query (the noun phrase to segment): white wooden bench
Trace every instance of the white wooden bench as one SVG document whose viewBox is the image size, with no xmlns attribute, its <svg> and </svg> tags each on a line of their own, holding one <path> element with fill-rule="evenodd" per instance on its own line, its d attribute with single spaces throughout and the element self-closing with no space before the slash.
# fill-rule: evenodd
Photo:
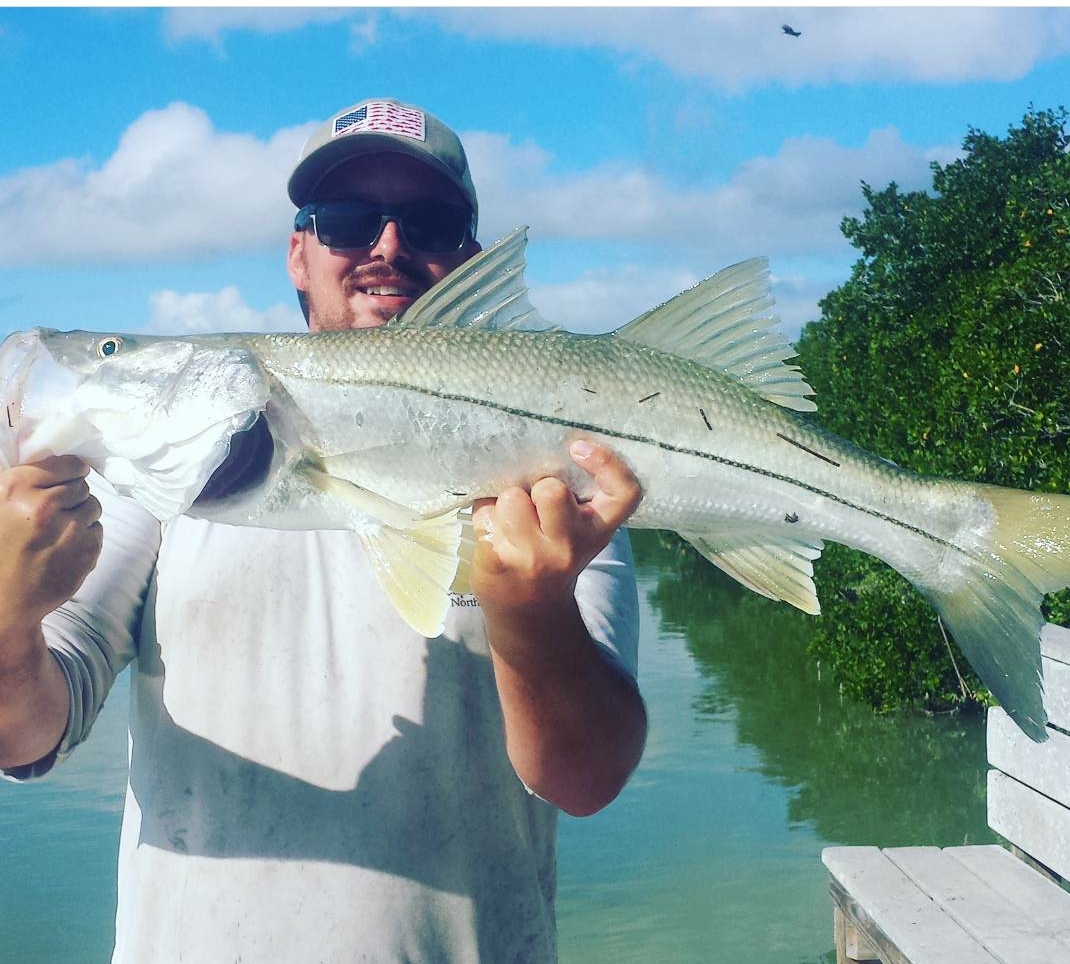
<svg viewBox="0 0 1070 964">
<path fill-rule="evenodd" d="M 1070 798 L 1070 631 L 1047 625 L 1041 638 L 1050 739 L 1041 745 L 1031 742 L 998 707 L 988 711 L 988 823 L 1012 848 L 995 845 L 951 847 L 829 847 L 821 855 L 829 873 L 833 903 L 837 964 L 880 961 L 884 964 L 1070 964 Z"/>
</svg>

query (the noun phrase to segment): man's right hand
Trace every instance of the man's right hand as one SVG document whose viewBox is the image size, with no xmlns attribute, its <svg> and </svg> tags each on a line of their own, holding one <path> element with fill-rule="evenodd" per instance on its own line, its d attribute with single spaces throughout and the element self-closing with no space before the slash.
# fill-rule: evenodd
<svg viewBox="0 0 1070 964">
<path fill-rule="evenodd" d="M 102 547 L 101 505 L 91 494 L 86 479 L 90 467 L 75 456 L 60 456 L 0 471 L 0 647 L 8 632 L 28 629 L 39 624 L 43 617 L 73 596 L 97 561 Z"/>
<path fill-rule="evenodd" d="M 43 617 L 73 596 L 98 561 L 102 545 L 101 507 L 86 483 L 89 467 L 79 458 L 64 455 L 0 471 L 0 768 L 11 768 L 30 764 L 42 759 L 58 745 L 66 726 L 69 704 L 66 676 L 48 650 L 40 624 Z"/>
</svg>

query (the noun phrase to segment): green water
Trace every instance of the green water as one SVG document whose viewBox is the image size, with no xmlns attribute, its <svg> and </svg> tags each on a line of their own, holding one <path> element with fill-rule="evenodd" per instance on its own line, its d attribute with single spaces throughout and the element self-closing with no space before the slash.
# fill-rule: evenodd
<svg viewBox="0 0 1070 964">
<path fill-rule="evenodd" d="M 865 708 L 841 699 L 834 684 L 805 659 L 805 647 L 814 619 L 756 596 L 708 569 L 698 578 L 649 534 L 634 539 L 645 606 L 640 673 L 650 716 L 650 739 L 640 770 L 614 806 L 593 818 L 562 823 L 560 925 L 563 964 L 735 964 L 814 964 L 834 961 L 831 906 L 820 850 L 829 844 L 946 845 L 995 840 L 985 821 L 984 722 L 979 718 L 877 717 Z"/>
<path fill-rule="evenodd" d="M 839 698 L 834 685 L 807 662 L 803 651 L 814 621 L 742 590 L 708 569 L 697 578 L 649 533 L 635 538 L 644 614 L 639 673 L 651 720 L 648 749 L 639 770 L 616 804 L 592 818 L 561 820 L 559 912 L 562 964 L 825 964 L 832 961 L 831 909 L 819 850 L 827 844 L 956 844 L 994 840 L 985 823 L 983 726 L 980 719 L 880 718 Z M 114 864 L 124 785 L 126 742 L 124 677 L 86 746 L 50 780 L 24 788 L 0 783 L 0 964 L 105 964 L 109 957 L 115 898 Z"/>
</svg>

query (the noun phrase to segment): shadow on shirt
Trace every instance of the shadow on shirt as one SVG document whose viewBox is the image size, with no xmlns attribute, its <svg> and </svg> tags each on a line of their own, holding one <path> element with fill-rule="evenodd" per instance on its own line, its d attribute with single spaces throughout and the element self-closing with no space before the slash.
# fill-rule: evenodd
<svg viewBox="0 0 1070 964">
<path fill-rule="evenodd" d="M 548 875 L 540 884 L 552 893 L 553 845 L 556 810 L 526 792 L 506 756 L 500 710 L 488 719 L 485 707 L 498 705 L 479 689 L 495 686 L 488 658 L 442 638 L 428 641 L 427 676 L 423 724 L 395 716 L 396 734 L 363 770 L 352 790 L 329 790 L 242 757 L 177 725 L 162 704 L 163 675 L 136 674 L 132 710 L 131 789 L 142 811 L 139 845 L 212 858 L 249 858 L 346 863 L 408 878 L 433 888 L 461 894 L 516 885 L 516 878 Z M 137 713 L 163 714 L 139 727 Z"/>
</svg>

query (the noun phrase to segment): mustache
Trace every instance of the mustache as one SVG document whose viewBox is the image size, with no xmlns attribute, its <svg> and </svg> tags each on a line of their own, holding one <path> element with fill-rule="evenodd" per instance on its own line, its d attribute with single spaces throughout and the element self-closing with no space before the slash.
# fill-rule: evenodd
<svg viewBox="0 0 1070 964">
<path fill-rule="evenodd" d="M 387 262 L 377 262 L 372 264 L 360 265 L 354 268 L 345 278 L 344 287 L 347 294 L 359 289 L 387 283 L 413 287 L 425 292 L 430 286 L 430 280 L 412 266 L 404 268 Z"/>
</svg>

